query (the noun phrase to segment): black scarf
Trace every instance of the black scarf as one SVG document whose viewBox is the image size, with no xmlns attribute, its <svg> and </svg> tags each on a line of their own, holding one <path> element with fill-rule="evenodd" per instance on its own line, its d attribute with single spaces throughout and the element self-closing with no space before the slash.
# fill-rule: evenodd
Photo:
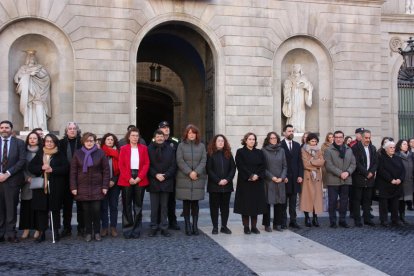
<svg viewBox="0 0 414 276">
<path fill-rule="evenodd" d="M 345 157 L 346 152 L 346 148 L 345 144 L 340 145 L 342 146 L 337 145 L 334 141 L 333 145 L 339 152 L 339 157 L 342 159 L 346 158 Z"/>
<path fill-rule="evenodd" d="M 166 143 L 159 144 L 154 142 L 155 152 L 155 157 L 158 162 L 161 162 L 162 160 L 162 150 L 165 144 Z"/>
</svg>

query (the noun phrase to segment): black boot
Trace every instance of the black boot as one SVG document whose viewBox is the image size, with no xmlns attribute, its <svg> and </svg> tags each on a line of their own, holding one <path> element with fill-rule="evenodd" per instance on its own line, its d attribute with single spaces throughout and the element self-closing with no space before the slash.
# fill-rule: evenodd
<svg viewBox="0 0 414 276">
<path fill-rule="evenodd" d="M 405 219 L 405 212 L 404 212 L 400 214 L 400 221 L 401 221 L 403 225 L 409 225 L 409 224 Z"/>
<path fill-rule="evenodd" d="M 316 214 L 313 215 L 312 223 L 315 227 L 319 227 L 320 225 L 318 221 L 318 218 Z"/>
<path fill-rule="evenodd" d="M 195 235 L 199 235 L 198 227 L 197 223 L 198 225 L 198 216 L 193 216 L 192 234 Z"/>
<path fill-rule="evenodd" d="M 407 210 L 413 211 L 413 201 L 409 200 L 407 201 L 406 202 Z"/>
<path fill-rule="evenodd" d="M 185 227 L 185 231 L 186 235 L 190 236 L 192 235 L 190 220 L 189 216 L 184 216 Z"/>
<path fill-rule="evenodd" d="M 308 212 L 304 212 L 305 214 L 305 225 L 306 227 L 310 227 L 312 226 L 311 221 L 309 215 L 309 213 Z"/>
</svg>

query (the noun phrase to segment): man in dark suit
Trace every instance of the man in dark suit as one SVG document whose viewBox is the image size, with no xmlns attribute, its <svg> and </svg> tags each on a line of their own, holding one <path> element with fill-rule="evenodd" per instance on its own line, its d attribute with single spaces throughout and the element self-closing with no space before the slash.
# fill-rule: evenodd
<svg viewBox="0 0 414 276">
<path fill-rule="evenodd" d="M 285 138 L 281 143 L 284 150 L 288 167 L 287 176 L 288 181 L 286 184 L 286 204 L 289 208 L 290 223 L 289 224 L 290 227 L 299 229 L 300 228 L 296 220 L 297 216 L 296 211 L 297 199 L 297 195 L 301 189 L 301 185 L 303 181 L 303 177 L 304 171 L 302 158 L 301 153 L 301 145 L 297 142 L 293 141 L 294 135 L 294 126 L 287 124 L 283 129 L 283 134 Z M 286 228 L 287 222 L 287 214 L 285 208 L 284 215 L 284 220 L 281 228 Z"/>
<path fill-rule="evenodd" d="M 0 173 L 0 242 L 5 241 L 6 237 L 8 241 L 17 243 L 19 240 L 16 235 L 17 207 L 19 200 L 19 190 L 24 181 L 23 169 L 26 161 L 25 142 L 12 136 L 13 124 L 9 121 L 5 120 L 5 121 L 0 122 L 0 136 L 1 134 L 0 145 L 1 164 Z"/>
</svg>

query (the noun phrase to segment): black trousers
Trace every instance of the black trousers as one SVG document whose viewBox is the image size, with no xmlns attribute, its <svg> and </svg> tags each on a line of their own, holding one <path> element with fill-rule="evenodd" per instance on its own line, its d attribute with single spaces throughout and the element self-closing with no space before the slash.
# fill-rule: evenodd
<svg viewBox="0 0 414 276">
<path fill-rule="evenodd" d="M 337 221 L 337 214 L 336 214 L 338 195 L 339 197 L 339 222 L 345 222 L 346 215 L 348 206 L 349 186 L 347 185 L 333 186 L 329 186 L 328 184 L 328 199 L 329 205 L 328 209 L 329 213 L 329 218 L 331 223 L 336 223 Z"/>
<path fill-rule="evenodd" d="M 220 193 L 216 193 L 212 192 L 213 193 L 209 193 L 209 200 L 210 214 L 213 226 L 217 228 L 218 227 L 218 223 L 219 211 L 220 209 L 221 219 L 221 226 L 227 226 L 227 224 L 229 216 L 229 206 L 230 202 L 231 192 Z"/>
<path fill-rule="evenodd" d="M 355 222 L 361 222 L 361 217 L 360 210 L 361 202 L 362 204 L 363 216 L 364 222 L 370 221 L 371 220 L 370 215 L 370 210 L 372 199 L 373 188 L 371 187 L 361 187 L 353 186 L 352 189 L 352 201 L 353 217 Z"/>
<path fill-rule="evenodd" d="M 92 201 L 81 201 L 80 203 L 82 206 L 84 223 L 85 227 L 85 232 L 86 234 L 90 234 L 94 233 L 95 234 L 100 233 L 100 225 L 101 201 L 99 200 L 94 200 Z"/>
<path fill-rule="evenodd" d="M 285 207 L 283 213 L 283 225 L 287 225 L 287 207 L 289 210 L 290 222 L 296 222 L 297 215 L 296 211 L 297 199 L 297 193 L 292 193 L 290 194 L 286 194 L 286 202 Z"/>
<path fill-rule="evenodd" d="M 47 230 L 49 226 L 49 210 L 34 210 L 34 226 L 36 230 L 41 231 L 43 232 Z M 60 210 L 54 210 L 56 211 L 51 211 L 52 214 L 53 228 L 56 233 L 59 230 L 60 226 Z"/>
<path fill-rule="evenodd" d="M 67 190 L 64 195 L 63 200 L 63 212 L 62 216 L 63 220 L 63 225 L 64 229 L 71 230 L 71 225 L 72 215 L 73 209 L 74 197 L 70 190 L 68 185 Z M 77 221 L 77 230 L 80 231 L 84 230 L 85 228 L 83 213 L 82 203 L 76 201 Z"/>
<path fill-rule="evenodd" d="M 175 180 L 174 183 L 174 187 L 173 192 L 169 193 L 168 204 L 168 223 L 171 225 L 173 225 L 177 223 L 177 218 L 175 213 L 176 211 L 176 201 L 175 194 L 176 196 L 175 187 Z"/>
<path fill-rule="evenodd" d="M 0 183 L 0 237 L 15 237 L 16 233 L 17 211 L 17 207 L 19 200 L 19 196 L 20 186 L 13 182 L 7 181 Z"/>
<path fill-rule="evenodd" d="M 191 216 L 198 216 L 199 214 L 199 201 L 197 200 L 183 200 L 183 213 L 184 217 L 189 217 L 190 215 L 190 209 L 191 211 Z"/>
<path fill-rule="evenodd" d="M 283 221 L 283 211 L 286 210 L 286 205 L 284 204 L 274 204 L 273 207 L 274 211 L 273 226 L 279 225 L 278 226 L 282 225 Z M 271 206 L 269 203 L 267 206 L 267 213 L 263 214 L 263 220 L 262 225 L 266 226 L 270 226 L 270 214 Z"/>
<path fill-rule="evenodd" d="M 391 198 L 379 198 L 379 209 L 380 221 L 386 223 L 384 222 L 388 222 L 388 211 L 392 212 L 391 213 L 391 218 L 392 222 L 397 222 L 399 221 L 398 214 L 399 203 L 399 199 L 398 197 L 395 197 Z"/>
<path fill-rule="evenodd" d="M 20 230 L 29 229 L 34 229 L 34 212 L 31 206 L 31 200 L 21 200 L 20 205 L 19 227 Z"/>
<path fill-rule="evenodd" d="M 133 185 L 126 187 L 122 187 L 122 192 L 123 214 L 122 219 L 124 238 L 139 238 L 141 230 L 142 224 L 142 209 L 143 197 L 145 190 L 137 185 Z"/>
<path fill-rule="evenodd" d="M 167 206 L 170 193 L 166 192 L 153 192 L 155 193 L 150 193 L 151 215 L 151 229 L 156 229 L 159 227 L 160 229 L 164 230 L 168 228 L 167 214 Z"/>
</svg>

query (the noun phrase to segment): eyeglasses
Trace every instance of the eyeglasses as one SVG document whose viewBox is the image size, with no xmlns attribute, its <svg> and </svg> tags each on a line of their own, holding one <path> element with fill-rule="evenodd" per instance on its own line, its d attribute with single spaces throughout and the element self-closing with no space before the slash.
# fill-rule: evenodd
<svg viewBox="0 0 414 276">
<path fill-rule="evenodd" d="M 334 136 L 335 139 L 343 139 L 345 137 L 341 136 Z"/>
<path fill-rule="evenodd" d="M 89 139 L 84 142 L 95 143 L 95 140 L 91 139 Z"/>
</svg>

